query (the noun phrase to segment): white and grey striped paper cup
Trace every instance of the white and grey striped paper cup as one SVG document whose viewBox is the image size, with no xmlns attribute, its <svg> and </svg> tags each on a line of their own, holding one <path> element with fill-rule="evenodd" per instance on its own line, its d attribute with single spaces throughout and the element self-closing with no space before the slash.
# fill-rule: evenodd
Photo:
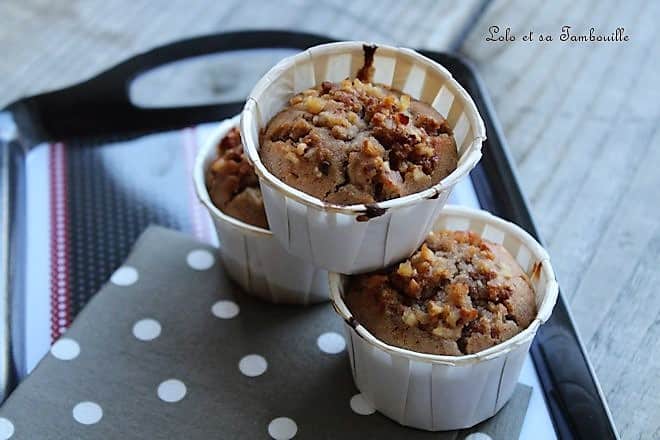
<svg viewBox="0 0 660 440">
<path fill-rule="evenodd" d="M 198 197 L 208 210 L 215 226 L 220 244 L 220 255 L 228 275 L 248 293 L 273 303 L 310 304 L 328 300 L 328 272 L 315 267 L 308 262 L 287 253 L 273 236 L 269 230 L 248 224 L 224 213 L 214 205 L 210 198 L 205 182 L 205 172 L 216 156 L 216 146 L 231 128 L 239 126 L 239 115 L 223 121 L 213 131 L 200 149 L 196 158 L 193 173 L 194 185 Z"/>
<path fill-rule="evenodd" d="M 553 270 L 546 252 L 530 235 L 517 226 L 483 211 L 455 206 L 446 206 L 433 226 L 433 230 L 469 230 L 492 242 L 503 244 L 529 276 L 536 294 L 537 316 L 527 328 L 509 340 L 475 354 L 459 356 L 431 355 L 391 346 L 379 340 L 355 320 L 343 300 L 344 290 L 348 276 L 330 273 L 330 294 L 335 310 L 344 319 L 351 367 L 356 386 L 378 411 L 401 424 L 431 431 L 459 429 L 470 427 L 496 414 L 510 398 L 514 390 L 531 343 L 538 329 L 550 316 L 558 295 L 558 288 Z"/>
<path fill-rule="evenodd" d="M 410 49 L 379 45 L 375 53 L 373 82 L 390 86 L 431 105 L 443 115 L 453 129 L 459 156 L 457 169 L 436 185 L 415 194 L 366 206 L 362 204 L 343 206 L 329 204 L 287 185 L 268 171 L 259 158 L 259 135 L 273 116 L 283 109 L 293 95 L 327 80 L 336 82 L 348 77 L 354 77 L 363 63 L 365 42 L 343 42 L 317 46 L 283 60 L 271 69 L 257 84 L 247 100 L 241 119 L 241 131 L 246 151 L 259 177 L 268 219 L 272 232 L 288 252 L 331 271 L 349 274 L 363 272 L 386 266 L 407 256 L 422 243 L 457 181 L 465 177 L 481 158 L 481 146 L 485 138 L 484 124 L 472 99 L 444 67 Z"/>
</svg>

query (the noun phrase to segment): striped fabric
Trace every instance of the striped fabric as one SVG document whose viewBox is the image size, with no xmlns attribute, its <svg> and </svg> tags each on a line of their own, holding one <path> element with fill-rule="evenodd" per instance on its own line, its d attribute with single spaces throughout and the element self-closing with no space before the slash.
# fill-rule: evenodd
<svg viewBox="0 0 660 440">
<path fill-rule="evenodd" d="M 25 374 L 30 371 L 48 349 L 67 329 L 72 321 L 128 254 L 134 241 L 149 224 L 157 224 L 188 232 L 201 241 L 215 243 L 213 228 L 205 208 L 197 201 L 192 183 L 191 172 L 200 137 L 211 127 L 206 126 L 146 136 L 128 141 L 103 140 L 87 143 L 55 143 L 39 146 L 31 152 L 27 162 L 28 194 L 28 274 L 26 310 L 26 344 Z"/>
</svg>

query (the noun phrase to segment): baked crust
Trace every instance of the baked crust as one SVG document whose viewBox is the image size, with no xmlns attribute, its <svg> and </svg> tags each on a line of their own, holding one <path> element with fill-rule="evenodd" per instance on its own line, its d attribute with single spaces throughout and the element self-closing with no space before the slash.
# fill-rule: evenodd
<svg viewBox="0 0 660 440">
<path fill-rule="evenodd" d="M 412 257 L 393 267 L 376 273 L 352 276 L 346 293 L 346 302 L 354 317 L 375 336 L 388 344 L 424 353 L 448 355 L 459 355 L 475 353 L 507 340 L 527 327 L 536 315 L 535 294 L 527 276 L 509 252 L 501 245 L 484 240 L 472 232 L 442 231 L 431 234 Z"/>
<path fill-rule="evenodd" d="M 267 169 L 286 184 L 327 202 L 343 205 L 370 203 L 387 200 L 419 192 L 437 183 L 456 169 L 458 157 L 452 131 L 444 118 L 432 107 L 390 88 L 354 79 L 347 79 L 339 83 L 325 82 L 292 97 L 287 107 L 271 119 L 260 139 L 260 156 Z"/>
<path fill-rule="evenodd" d="M 217 156 L 208 169 L 206 175 L 206 185 L 213 203 L 225 213 L 249 224 L 267 229 L 268 227 L 262 196 L 257 177 L 252 166 L 248 161 L 242 145 L 238 128 L 232 128 L 219 143 L 217 147 Z"/>
</svg>

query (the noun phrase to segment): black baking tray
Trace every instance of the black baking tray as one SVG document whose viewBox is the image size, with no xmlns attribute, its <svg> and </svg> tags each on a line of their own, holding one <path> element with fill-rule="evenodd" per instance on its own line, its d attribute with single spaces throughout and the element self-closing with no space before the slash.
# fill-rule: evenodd
<svg viewBox="0 0 660 440">
<path fill-rule="evenodd" d="M 39 143 L 64 141 L 78 149 L 93 150 L 95 145 L 220 120 L 240 112 L 244 102 L 165 108 L 144 108 L 134 105 L 129 98 L 129 84 L 138 76 L 161 65 L 192 57 L 239 50 L 278 48 L 302 49 L 334 40 L 318 35 L 278 31 L 245 31 L 204 36 L 172 43 L 138 55 L 78 85 L 18 100 L 0 111 L 0 235 L 0 293 L 2 301 L 0 305 L 0 391 L 4 399 L 16 385 L 23 341 L 22 303 L 25 284 L 26 214 L 25 197 L 25 157 Z M 563 296 L 561 293 L 551 318 L 539 331 L 532 346 L 531 354 L 540 379 L 558 438 L 601 439 L 618 438 L 610 413 Z M 481 206 L 495 214 L 516 223 L 541 240 L 518 182 L 509 152 L 491 102 L 479 76 L 466 60 L 454 54 L 420 50 L 423 54 L 444 65 L 472 96 L 484 120 L 488 137 L 483 149 L 483 158 L 471 175 Z M 104 241 L 104 251 L 113 246 L 117 265 L 126 256 L 132 241 L 147 224 L 138 224 L 136 233 Z M 191 229 L 189 224 L 155 214 L 145 218 L 144 222 L 154 222 L 185 230 Z M 111 273 L 101 269 L 91 290 L 77 304 L 74 315 Z"/>
</svg>

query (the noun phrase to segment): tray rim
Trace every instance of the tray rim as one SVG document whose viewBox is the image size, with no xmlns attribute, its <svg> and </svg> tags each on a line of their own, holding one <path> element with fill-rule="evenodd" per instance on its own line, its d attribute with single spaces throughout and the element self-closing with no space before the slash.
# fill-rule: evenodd
<svg viewBox="0 0 660 440">
<path fill-rule="evenodd" d="M 25 184 L 24 165 L 25 156 L 32 147 L 42 142 L 82 138 L 101 134 L 83 131 L 79 137 L 73 136 L 78 126 L 71 123 L 62 127 L 54 127 L 50 118 L 56 113 L 75 107 L 80 109 L 103 102 L 108 104 L 104 110 L 106 116 L 127 110 L 130 117 L 146 121 L 145 126 L 130 124 L 120 131 L 121 138 L 131 138 L 151 133 L 182 128 L 195 117 L 201 123 L 233 114 L 242 107 L 242 103 L 233 103 L 161 109 L 143 109 L 133 106 L 125 95 L 116 95 L 118 89 L 125 87 L 138 75 L 162 64 L 186 58 L 231 50 L 258 48 L 286 48 L 303 49 L 311 45 L 335 41 L 325 36 L 282 31 L 240 31 L 198 37 L 171 43 L 137 55 L 79 84 L 55 91 L 19 99 L 0 111 L 0 147 L 3 153 L 0 168 L 0 194 L 4 209 L 0 219 L 5 243 L 0 250 L 4 262 L 20 260 L 23 228 L 21 224 L 25 219 L 20 193 Z M 507 144 L 485 85 L 472 64 L 458 54 L 420 50 L 419 52 L 439 62 L 449 63 L 453 75 L 468 88 L 484 119 L 488 134 L 488 147 L 481 164 L 471 176 L 476 188 L 489 187 L 487 192 L 477 191 L 481 206 L 519 225 L 542 243 L 520 185 Z M 543 392 L 557 434 L 562 438 L 581 438 L 580 430 L 561 398 L 561 390 L 550 388 L 555 378 L 553 368 L 540 372 L 538 365 L 548 365 L 548 357 L 537 337 L 532 348 L 532 357 L 543 386 Z M 597 394 L 601 423 L 610 438 L 619 438 L 609 409 L 569 308 L 560 292 L 554 315 L 561 314 L 562 324 L 570 334 Z M 16 383 L 15 351 L 21 347 L 16 341 L 15 324 L 20 318 L 9 312 L 9 319 L 0 323 L 4 330 L 0 350 L 1 379 L 0 394 L 4 400 Z M 10 295 L 19 288 L 24 275 L 20 269 L 14 272 L 0 273 L 0 301 L 10 312 L 20 300 L 20 295 Z M 71 104 L 82 95 L 88 95 L 78 106 Z M 118 134 L 105 128 L 104 136 Z M 494 191 L 492 179 L 496 177 L 498 188 Z M 158 126 L 153 125 L 160 117 L 163 122 Z M 243 42 L 238 46 L 231 45 L 238 41 Z M 186 113 L 186 118 L 175 118 Z"/>
</svg>

